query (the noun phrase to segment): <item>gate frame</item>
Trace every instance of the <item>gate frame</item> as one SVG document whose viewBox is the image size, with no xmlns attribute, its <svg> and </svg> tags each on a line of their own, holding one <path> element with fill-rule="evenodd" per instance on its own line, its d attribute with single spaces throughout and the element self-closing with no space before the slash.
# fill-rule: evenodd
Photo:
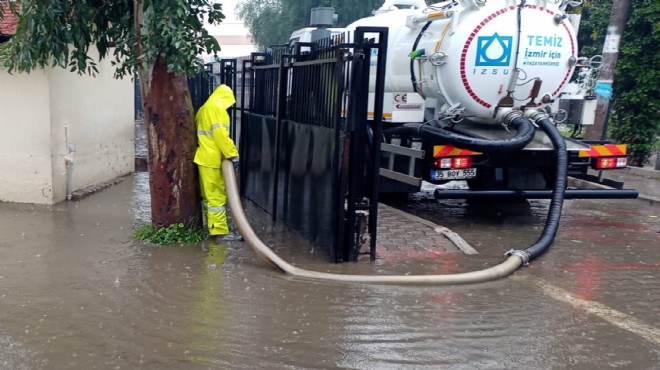
<svg viewBox="0 0 660 370">
<path fill-rule="evenodd" d="M 351 84 L 338 88 L 335 108 L 339 113 L 334 124 L 336 150 L 333 155 L 335 173 L 330 176 L 334 179 L 332 202 L 335 206 L 335 235 L 330 252 L 333 262 L 356 261 L 366 237 L 362 232 L 367 231 L 370 237 L 369 252 L 370 260 L 374 262 L 376 255 L 380 157 L 380 138 L 382 133 L 384 84 L 388 34 L 388 27 L 359 27 L 355 30 L 353 43 L 338 42 L 344 39 L 328 39 L 307 45 L 297 44 L 296 53 L 282 53 L 279 60 L 275 61 L 270 53 L 252 53 L 250 60 L 243 60 L 241 105 L 238 109 L 241 113 L 241 157 L 246 157 L 248 116 L 255 115 L 275 118 L 275 148 L 272 160 L 273 175 L 270 188 L 273 192 L 272 203 L 260 205 L 271 213 L 273 221 L 278 220 L 278 206 L 282 136 L 284 119 L 288 121 L 287 98 L 291 97 L 289 75 L 297 66 L 327 63 L 333 52 L 337 70 L 350 69 L 350 75 L 342 73 L 338 75 L 343 82 Z M 371 68 L 375 69 L 373 120 L 368 119 Z M 277 86 L 268 85 L 274 76 L 267 80 L 257 81 L 258 70 L 277 70 Z M 241 195 L 249 198 L 246 181 L 249 169 L 245 161 L 241 161 Z M 258 95 L 265 90 L 272 91 L 277 96 L 263 97 L 268 101 L 259 101 Z M 372 49 L 377 49 L 377 60 L 372 67 Z M 310 53 L 300 53 L 301 47 L 309 46 Z M 376 34 L 378 38 L 364 39 L 369 34 Z M 368 225 L 365 225 L 364 213 L 368 213 Z M 297 122 L 303 126 L 311 123 Z M 248 85 L 246 78 L 252 78 Z M 254 112 L 256 107 L 262 112 Z M 346 108 L 346 114 L 341 113 Z"/>
</svg>

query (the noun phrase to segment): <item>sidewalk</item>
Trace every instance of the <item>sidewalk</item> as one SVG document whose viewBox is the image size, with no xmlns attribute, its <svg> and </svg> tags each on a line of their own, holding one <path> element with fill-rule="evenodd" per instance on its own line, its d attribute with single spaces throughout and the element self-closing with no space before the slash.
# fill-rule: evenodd
<svg viewBox="0 0 660 370">
<path fill-rule="evenodd" d="M 479 254 L 461 236 L 442 226 L 383 204 L 379 202 L 376 251 L 377 258 L 404 254 L 409 257 L 420 256 L 435 256 L 445 253 L 460 252 L 464 254 Z M 368 259 L 368 255 L 362 255 L 360 260 Z"/>
<path fill-rule="evenodd" d="M 627 189 L 634 189 L 638 190 L 640 199 L 647 200 L 656 203 L 660 203 L 660 171 L 649 168 L 629 167 L 625 169 L 609 171 L 603 171 L 603 178 L 623 182 L 623 187 Z M 587 189 L 609 188 L 609 187 L 599 184 L 571 178 L 569 182 L 569 186 Z M 598 171 L 594 170 L 589 170 L 590 175 L 598 176 Z"/>
</svg>

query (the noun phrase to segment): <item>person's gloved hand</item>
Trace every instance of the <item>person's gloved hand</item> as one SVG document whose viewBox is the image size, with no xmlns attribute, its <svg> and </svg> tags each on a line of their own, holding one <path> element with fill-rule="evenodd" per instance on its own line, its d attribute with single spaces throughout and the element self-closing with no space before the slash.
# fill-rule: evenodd
<svg viewBox="0 0 660 370">
<path fill-rule="evenodd" d="M 239 157 L 237 156 L 229 159 L 232 161 L 232 162 L 234 169 L 238 169 L 239 167 Z"/>
</svg>

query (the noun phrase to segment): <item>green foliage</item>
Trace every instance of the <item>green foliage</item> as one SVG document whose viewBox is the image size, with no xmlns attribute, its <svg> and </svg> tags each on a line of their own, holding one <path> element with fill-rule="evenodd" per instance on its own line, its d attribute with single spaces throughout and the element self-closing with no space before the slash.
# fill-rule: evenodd
<svg viewBox="0 0 660 370">
<path fill-rule="evenodd" d="M 624 33 L 617 62 L 614 85 L 614 97 L 612 114 L 609 121 L 609 133 L 614 141 L 629 144 L 629 155 L 632 165 L 641 166 L 647 163 L 658 144 L 657 136 L 660 132 L 660 94 L 657 88 L 660 84 L 660 68 L 655 50 L 660 41 L 660 2 L 652 0 L 632 0 L 632 11 Z M 601 54 L 606 34 L 612 7 L 612 0 L 587 0 L 579 10 L 582 15 L 578 40 L 581 47 L 580 56 L 590 56 Z"/>
<path fill-rule="evenodd" d="M 334 7 L 339 19 L 336 27 L 344 27 L 358 19 L 371 15 L 373 10 L 378 8 L 384 0 L 307 0 L 303 1 L 297 0 L 243 0 L 237 7 L 239 17 L 243 20 L 250 31 L 256 44 L 261 48 L 288 43 L 292 31 L 309 26 L 311 8 L 319 6 L 325 6 Z"/>
<path fill-rule="evenodd" d="M 384 0 L 361 0 L 357 1 L 335 0 L 326 0 L 320 5 L 334 7 L 336 14 L 338 14 L 338 27 L 344 27 L 358 19 L 372 15 L 373 10 L 378 9 L 382 4 Z M 309 20 L 310 13 L 308 11 L 305 19 Z"/>
<path fill-rule="evenodd" d="M 247 1 L 243 3 L 239 3 L 237 9 L 238 14 L 245 23 L 249 30 L 255 43 L 262 49 L 270 45 L 283 44 L 287 42 L 289 36 L 295 27 L 290 24 L 291 20 L 287 19 L 278 25 L 285 17 L 284 12 L 280 9 L 280 5 L 279 1 L 270 1 L 260 0 L 258 1 Z"/>
<path fill-rule="evenodd" d="M 203 239 L 203 232 L 200 230 L 185 226 L 182 222 L 177 224 L 173 224 L 167 227 L 162 227 L 156 230 L 151 224 L 144 225 L 137 229 L 134 237 L 138 241 L 161 245 L 178 244 L 195 244 L 201 242 Z"/>
<path fill-rule="evenodd" d="M 660 69 L 660 62 L 657 55 L 657 47 L 660 43 L 660 3 L 656 0 L 634 0 L 631 14 L 625 30 L 620 51 L 614 85 L 615 101 L 613 113 L 610 123 L 612 137 L 616 140 L 629 144 L 629 153 L 632 165 L 641 166 L 647 163 L 658 144 L 657 136 L 660 132 Z"/>
<path fill-rule="evenodd" d="M 578 34 L 578 44 L 580 48 L 579 55 L 589 57 L 601 54 L 607 30 L 612 6 L 612 0 L 604 0 L 592 1 L 586 0 L 583 5 L 575 10 L 581 14 L 580 28 Z"/>
<path fill-rule="evenodd" d="M 90 55 L 90 46 L 98 49 L 98 60 L 111 56 L 116 69 L 116 77 L 132 76 L 137 66 L 149 67 L 160 56 L 168 61 L 168 71 L 175 73 L 191 73 L 203 69 L 203 63 L 198 57 L 201 52 L 216 53 L 220 48 L 216 40 L 204 28 L 204 21 L 214 24 L 221 22 L 224 17 L 220 4 L 214 4 L 209 0 L 97 0 L 93 1 L 85 0 L 20 0 L 20 15 L 16 33 L 8 43 L 7 57 L 3 64 L 10 72 L 26 72 L 46 66 L 59 66 L 81 74 L 93 74 L 97 73 L 96 60 Z M 136 29 L 136 24 L 140 24 L 139 33 Z"/>
</svg>

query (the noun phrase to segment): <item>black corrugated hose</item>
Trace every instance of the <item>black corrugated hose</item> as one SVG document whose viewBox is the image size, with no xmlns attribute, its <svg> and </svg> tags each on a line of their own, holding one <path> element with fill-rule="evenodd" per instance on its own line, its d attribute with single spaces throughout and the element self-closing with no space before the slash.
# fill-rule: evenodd
<svg viewBox="0 0 660 370">
<path fill-rule="evenodd" d="M 508 126 L 517 133 L 512 137 L 505 139 L 484 139 L 467 136 L 425 123 L 407 123 L 399 127 L 387 130 L 387 134 L 404 134 L 411 135 L 443 141 L 461 148 L 475 151 L 500 153 L 507 152 L 511 152 L 523 149 L 534 137 L 535 129 L 532 123 L 528 118 L 520 116 L 512 119 Z"/>
<path fill-rule="evenodd" d="M 565 141 L 555 126 L 545 114 L 540 113 L 538 117 L 535 121 L 550 139 L 554 147 L 554 152 L 556 156 L 556 177 L 548 215 L 542 233 L 537 242 L 524 251 L 529 254 L 530 260 L 540 255 L 547 250 L 554 240 L 558 229 L 563 206 L 564 196 L 567 184 L 567 173 L 568 153 L 566 149 Z"/>
</svg>

